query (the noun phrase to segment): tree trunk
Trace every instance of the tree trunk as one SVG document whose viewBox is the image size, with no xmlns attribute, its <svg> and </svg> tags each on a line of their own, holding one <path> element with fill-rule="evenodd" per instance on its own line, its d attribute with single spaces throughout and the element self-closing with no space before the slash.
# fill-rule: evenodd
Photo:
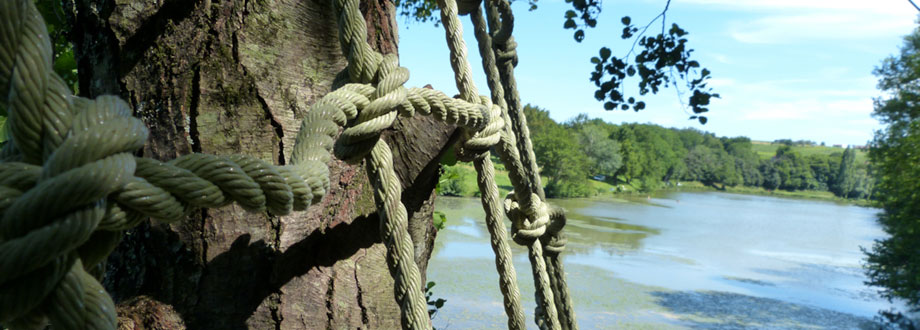
<svg viewBox="0 0 920 330">
<path fill-rule="evenodd" d="M 69 0 L 64 3 L 74 27 L 72 33 L 79 69 L 81 94 L 92 97 L 103 94 L 117 94 L 127 100 L 152 132 L 143 156 L 166 160 L 192 152 L 219 154 L 245 153 L 279 165 L 285 162 L 307 107 L 328 92 L 335 75 L 346 65 L 337 37 L 336 19 L 331 1 L 260 0 L 204 1 L 168 0 Z M 400 320 L 372 194 L 363 166 L 354 166 L 331 160 L 331 187 L 323 201 L 308 210 L 288 216 L 249 213 L 236 206 L 198 211 L 186 220 L 172 224 L 147 223 L 127 233 L 108 263 L 105 284 L 118 303 L 122 329 L 189 327 L 194 329 L 399 328 Z M 405 189 L 402 197 L 410 215 L 410 233 L 416 245 L 416 261 L 424 275 L 435 234 L 431 220 L 439 157 L 454 139 L 454 128 L 423 117 L 401 120 L 383 136 L 394 149 L 395 167 Z M 397 50 L 394 4 L 387 0 L 370 0 L 362 5 L 368 25 L 369 44 L 386 54 Z"/>
</svg>

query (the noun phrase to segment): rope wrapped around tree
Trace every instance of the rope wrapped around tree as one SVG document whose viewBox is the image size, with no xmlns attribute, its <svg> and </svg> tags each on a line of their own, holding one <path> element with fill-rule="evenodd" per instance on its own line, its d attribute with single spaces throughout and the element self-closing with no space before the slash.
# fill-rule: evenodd
<svg viewBox="0 0 920 330">
<path fill-rule="evenodd" d="M 448 41 L 453 40 L 452 57 L 463 99 L 451 98 L 435 90 L 402 87 L 408 79 L 408 70 L 399 66 L 397 56 L 377 54 L 366 42 L 366 26 L 356 0 L 338 0 L 334 3 L 339 15 L 340 41 L 349 63 L 343 75 L 347 82 L 312 105 L 305 116 L 288 166 L 277 166 L 249 156 L 190 154 L 165 162 L 133 156 L 146 142 L 147 131 L 142 122 L 132 116 L 129 105 L 115 96 L 102 96 L 92 100 L 73 96 L 51 68 L 51 47 L 45 25 L 31 0 L 13 0 L 0 3 L 0 65 L 1 110 L 7 111 L 10 139 L 0 152 L 0 270 L 0 323 L 13 328 L 40 328 L 49 323 L 62 328 L 115 329 L 114 303 L 90 271 L 113 250 L 123 232 L 149 217 L 165 222 L 182 220 L 195 209 L 220 207 L 234 203 L 251 212 L 268 212 L 277 215 L 303 210 L 322 199 L 329 187 L 328 163 L 333 155 L 353 164 L 365 159 L 381 217 L 382 236 L 388 251 L 388 263 L 396 281 L 395 294 L 401 306 L 403 327 L 415 329 L 431 328 L 407 229 L 406 211 L 400 200 L 401 188 L 394 171 L 390 149 L 379 134 L 392 125 L 398 115 L 411 116 L 418 112 L 463 127 L 463 140 L 457 151 L 461 159 L 474 161 L 478 172 L 492 240 L 511 329 L 524 328 L 509 246 L 504 241 L 505 235 L 489 149 L 498 143 L 510 168 L 517 193 L 540 185 L 532 155 L 522 163 L 516 150 L 525 136 L 510 128 L 507 106 L 490 78 L 494 103 L 486 97 L 476 97 L 453 0 L 441 1 L 449 22 Z M 505 210 L 513 220 L 515 240 L 529 243 L 535 269 L 543 268 L 539 241 L 548 220 L 541 189 L 524 197 L 521 204 L 510 194 Z M 552 291 L 544 292 L 550 286 L 563 290 L 565 281 L 559 263 L 551 286 L 545 270 L 536 273 L 548 316 L 554 313 Z M 499 7 L 509 9 L 502 30 L 492 36 L 507 50 L 510 37 L 510 7 L 500 0 Z M 517 56 L 507 51 L 498 55 L 503 63 Z M 346 129 L 335 139 L 341 127 Z"/>
</svg>

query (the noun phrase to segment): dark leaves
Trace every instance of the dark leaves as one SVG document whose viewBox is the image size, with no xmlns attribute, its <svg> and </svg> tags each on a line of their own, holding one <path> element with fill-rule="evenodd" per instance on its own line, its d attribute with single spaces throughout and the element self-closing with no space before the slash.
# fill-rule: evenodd
<svg viewBox="0 0 920 330">
<path fill-rule="evenodd" d="M 584 28 L 594 28 L 597 24 L 597 18 L 601 11 L 600 0 L 565 0 L 566 3 L 572 4 L 573 9 L 566 11 L 564 15 L 565 20 L 563 27 L 566 29 L 570 29 L 575 30 L 573 37 L 578 43 L 585 39 L 585 33 Z M 580 19 L 581 23 L 576 22 L 576 19 Z"/>
<path fill-rule="evenodd" d="M 625 110 L 631 109 L 638 111 L 645 109 L 646 104 L 634 96 L 623 96 L 623 84 L 626 78 L 638 76 L 638 95 L 656 94 L 663 88 L 675 85 L 679 81 L 685 82 L 690 95 L 687 103 L 695 115 L 710 111 L 708 107 L 712 98 L 718 98 L 719 94 L 713 93 L 706 83 L 711 77 L 711 73 L 707 68 L 701 68 L 699 61 L 689 59 L 693 50 L 686 46 L 688 40 L 684 37 L 689 33 L 673 23 L 666 33 L 650 36 L 640 36 L 636 43 L 641 51 L 632 58 L 628 55 L 621 58 L 612 55 L 611 49 L 604 47 L 599 50 L 599 57 L 592 57 L 591 61 L 595 69 L 591 74 L 590 80 L 599 88 L 595 91 L 595 98 L 599 101 L 605 101 L 604 106 L 606 110 L 620 109 Z M 639 30 L 631 25 L 631 19 L 626 15 L 620 21 L 625 25 L 622 38 L 629 39 Z M 691 116 L 702 124 L 707 122 L 706 116 Z"/>
</svg>

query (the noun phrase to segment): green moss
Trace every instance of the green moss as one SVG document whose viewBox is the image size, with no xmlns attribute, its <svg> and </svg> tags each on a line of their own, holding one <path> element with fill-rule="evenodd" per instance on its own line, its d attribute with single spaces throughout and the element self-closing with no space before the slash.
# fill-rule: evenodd
<svg viewBox="0 0 920 330">
<path fill-rule="evenodd" d="M 272 65 L 277 59 L 278 54 L 274 48 L 263 48 L 254 43 L 244 43 L 241 47 L 240 52 L 249 59 L 256 62 L 261 67 Z"/>
</svg>

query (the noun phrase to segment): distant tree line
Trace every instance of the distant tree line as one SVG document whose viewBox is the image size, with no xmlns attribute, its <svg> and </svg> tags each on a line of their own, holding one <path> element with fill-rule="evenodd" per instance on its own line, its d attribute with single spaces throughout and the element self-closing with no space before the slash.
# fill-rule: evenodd
<svg viewBox="0 0 920 330">
<path fill-rule="evenodd" d="M 778 139 L 771 142 L 774 144 L 781 144 L 791 146 L 815 146 L 818 144 L 814 141 L 808 140 L 802 140 L 782 139 Z"/>
<path fill-rule="evenodd" d="M 591 119 L 583 114 L 564 123 L 558 123 L 549 117 L 548 111 L 528 104 L 524 110 L 527 116 L 535 151 L 542 175 L 547 178 L 546 193 L 553 197 L 584 197 L 597 193 L 588 180 L 602 180 L 629 190 L 651 191 L 683 181 L 697 181 L 718 189 L 741 185 L 769 189 L 830 191 L 843 198 L 869 198 L 872 192 L 873 180 L 869 175 L 866 164 L 856 163 L 855 150 L 847 149 L 829 154 L 814 153 L 804 154 L 798 152 L 791 146 L 814 145 L 811 141 L 777 140 L 782 144 L 771 158 L 763 159 L 755 152 L 750 139 L 746 137 L 718 137 L 713 134 L 695 129 L 673 129 L 651 124 L 631 124 L 615 125 L 599 119 Z"/>
</svg>

